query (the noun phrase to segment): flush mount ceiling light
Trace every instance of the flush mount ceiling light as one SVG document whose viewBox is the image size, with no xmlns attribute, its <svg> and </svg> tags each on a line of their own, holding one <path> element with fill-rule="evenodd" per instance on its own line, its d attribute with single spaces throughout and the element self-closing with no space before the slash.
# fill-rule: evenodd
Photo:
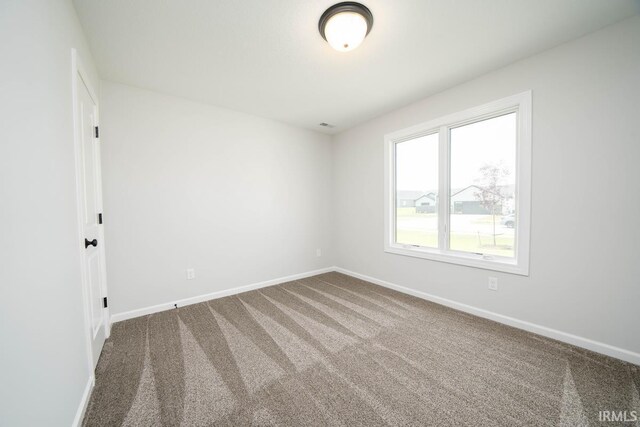
<svg viewBox="0 0 640 427">
<path fill-rule="evenodd" d="M 339 51 L 344 52 L 352 50 L 358 47 L 371 30 L 373 23 L 373 16 L 369 9 L 360 3 L 352 2 L 343 2 L 334 5 L 327 9 L 322 15 L 319 21 L 319 31 L 323 38 L 328 42 L 330 46 Z"/>
</svg>

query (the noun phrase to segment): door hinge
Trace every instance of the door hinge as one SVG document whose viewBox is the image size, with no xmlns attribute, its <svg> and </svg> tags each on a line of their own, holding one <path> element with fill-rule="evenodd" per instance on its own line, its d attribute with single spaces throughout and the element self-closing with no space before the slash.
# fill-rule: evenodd
<svg viewBox="0 0 640 427">
<path fill-rule="evenodd" d="M 97 126 L 95 126 L 95 138 L 99 138 L 99 127 Z"/>
<path fill-rule="evenodd" d="M 103 214 L 102 213 L 98 213 L 98 224 L 103 224 L 103 216 L 102 216 Z"/>
<path fill-rule="evenodd" d="M 103 307 L 106 308 L 108 307 L 108 302 L 107 297 L 104 297 L 103 300 Z"/>
</svg>

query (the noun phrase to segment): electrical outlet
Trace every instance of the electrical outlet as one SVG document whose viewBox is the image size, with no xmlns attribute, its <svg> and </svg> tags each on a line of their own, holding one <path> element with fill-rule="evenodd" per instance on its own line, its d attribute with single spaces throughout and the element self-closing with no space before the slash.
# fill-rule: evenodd
<svg viewBox="0 0 640 427">
<path fill-rule="evenodd" d="M 489 277 L 488 280 L 488 289 L 490 290 L 497 291 L 498 289 L 498 278 L 496 277 Z"/>
<path fill-rule="evenodd" d="M 317 250 L 316 248 L 316 253 L 317 257 L 321 257 L 322 255 L 322 251 L 319 247 Z"/>
<path fill-rule="evenodd" d="M 188 268 L 186 271 L 186 276 L 187 280 L 191 280 L 195 279 L 195 270 L 192 268 Z"/>
</svg>

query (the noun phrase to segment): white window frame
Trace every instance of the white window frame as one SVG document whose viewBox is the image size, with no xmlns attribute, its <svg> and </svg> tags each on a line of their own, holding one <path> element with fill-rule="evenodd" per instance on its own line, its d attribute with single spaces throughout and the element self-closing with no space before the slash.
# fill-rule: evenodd
<svg viewBox="0 0 640 427">
<path fill-rule="evenodd" d="M 529 270 L 531 191 L 531 98 L 531 91 L 527 91 L 385 135 L 385 227 L 384 248 L 385 252 L 497 271 L 528 276 Z M 516 170 L 516 200 L 515 257 L 511 258 L 489 255 L 482 255 L 450 250 L 449 246 L 450 197 L 449 190 L 450 170 L 450 129 L 517 111 Z M 395 243 L 396 225 L 396 167 L 395 144 L 430 134 L 439 134 L 439 155 L 438 225 L 438 234 L 439 248 L 432 248 L 413 245 Z"/>
</svg>

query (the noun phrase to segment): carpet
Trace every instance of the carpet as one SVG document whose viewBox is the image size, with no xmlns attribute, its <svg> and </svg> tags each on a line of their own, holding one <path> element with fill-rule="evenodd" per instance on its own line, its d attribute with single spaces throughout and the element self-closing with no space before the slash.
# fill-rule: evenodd
<svg viewBox="0 0 640 427">
<path fill-rule="evenodd" d="M 470 426 L 586 426 L 623 415 L 630 419 L 636 410 L 640 418 L 640 367 L 435 304 L 339 273 L 325 274 L 116 323 L 104 347 L 96 371 L 96 383 L 83 422 L 83 426 L 268 426 L 367 426 L 390 425 Z M 622 421 L 621 425 L 640 425 Z"/>
</svg>

